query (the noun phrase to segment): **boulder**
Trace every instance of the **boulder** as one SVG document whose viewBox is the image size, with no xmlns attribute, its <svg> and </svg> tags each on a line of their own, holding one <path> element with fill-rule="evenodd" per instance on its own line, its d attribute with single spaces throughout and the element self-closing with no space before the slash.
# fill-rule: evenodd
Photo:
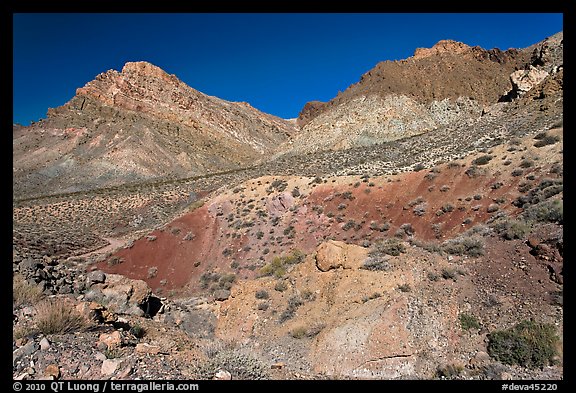
<svg viewBox="0 0 576 393">
<path fill-rule="evenodd" d="M 122 336 L 120 332 L 116 330 L 110 333 L 102 333 L 99 337 L 99 342 L 106 344 L 107 348 L 110 349 L 116 348 L 121 346 L 122 342 Z"/>
<path fill-rule="evenodd" d="M 151 294 L 151 290 L 145 281 L 130 279 L 121 275 L 113 274 L 107 274 L 105 283 L 94 284 L 89 292 L 85 296 L 86 300 L 93 300 L 107 305 L 107 309 L 114 313 L 125 314 L 129 311 L 133 312 L 135 307 L 144 307 Z M 96 294 L 101 293 L 101 299 L 97 296 L 88 296 L 92 291 Z"/>
<path fill-rule="evenodd" d="M 214 377 L 213 380 L 231 380 L 232 378 L 232 376 L 230 372 L 226 370 L 221 369 L 216 372 Z"/>
<path fill-rule="evenodd" d="M 122 361 L 122 359 L 105 359 L 102 364 L 101 369 L 101 374 L 105 376 L 109 376 L 115 373 L 116 371 L 119 367 Z"/>
<path fill-rule="evenodd" d="M 367 249 L 363 247 L 342 242 L 330 240 L 319 245 L 316 251 L 316 265 L 318 269 L 324 272 L 337 268 L 352 269 L 356 269 L 361 267 L 367 256 Z"/>
<path fill-rule="evenodd" d="M 521 95 L 527 92 L 543 81 L 549 74 L 549 73 L 543 70 L 540 70 L 532 66 L 531 65 L 528 69 L 520 70 L 513 72 L 510 76 L 510 80 L 512 84 L 513 88 L 517 95 Z"/>
<path fill-rule="evenodd" d="M 104 283 L 106 278 L 106 276 L 104 272 L 100 270 L 89 272 L 86 277 L 87 286 L 89 287 L 97 283 Z"/>
</svg>

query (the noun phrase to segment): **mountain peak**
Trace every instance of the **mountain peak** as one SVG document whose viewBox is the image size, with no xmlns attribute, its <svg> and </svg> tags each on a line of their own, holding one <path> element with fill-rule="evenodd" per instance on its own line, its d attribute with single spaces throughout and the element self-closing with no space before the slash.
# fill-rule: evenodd
<svg viewBox="0 0 576 393">
<path fill-rule="evenodd" d="M 169 74 L 161 68 L 151 63 L 144 61 L 139 61 L 135 62 L 127 62 L 122 69 L 122 74 L 127 74 L 134 73 L 136 74 L 153 76 L 163 78 L 170 78 Z"/>
<path fill-rule="evenodd" d="M 419 59 L 436 55 L 440 55 L 446 53 L 456 54 L 460 54 L 469 51 L 471 47 L 461 42 L 456 41 L 447 39 L 438 41 L 432 48 L 417 48 L 414 53 L 413 59 Z"/>
</svg>

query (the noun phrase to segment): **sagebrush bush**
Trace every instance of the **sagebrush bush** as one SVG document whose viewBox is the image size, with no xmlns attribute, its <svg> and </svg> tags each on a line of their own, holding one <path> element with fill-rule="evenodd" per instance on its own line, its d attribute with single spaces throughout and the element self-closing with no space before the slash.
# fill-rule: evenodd
<svg viewBox="0 0 576 393">
<path fill-rule="evenodd" d="M 480 256 L 484 254 L 484 243 L 482 239 L 478 237 L 474 236 L 461 236 L 454 239 L 451 239 L 444 242 L 441 247 L 443 251 L 449 254 L 454 255 L 467 255 L 472 257 L 476 257 Z"/>
<path fill-rule="evenodd" d="M 193 370 L 197 378 L 203 380 L 210 380 L 214 378 L 218 370 L 223 369 L 228 371 L 232 374 L 232 379 L 247 380 L 261 380 L 269 378 L 267 367 L 263 362 L 256 358 L 239 350 L 224 349 L 218 352 L 212 357 L 198 363 L 194 365 Z"/>
<path fill-rule="evenodd" d="M 517 220 L 515 219 L 501 218 L 492 223 L 491 223 L 490 227 L 499 235 L 506 240 L 522 239 L 529 233 L 531 229 L 530 225 L 523 221 Z"/>
<path fill-rule="evenodd" d="M 46 299 L 38 304 L 36 308 L 37 313 L 35 321 L 38 328 L 43 334 L 57 334 L 74 332 L 83 330 L 89 325 L 89 321 L 75 310 L 73 305 L 70 304 L 62 299 Z"/>
<path fill-rule="evenodd" d="M 481 326 L 478 320 L 472 315 L 465 313 L 461 313 L 459 316 L 460 324 L 462 329 L 465 330 L 475 329 L 479 329 L 482 327 Z"/>
<path fill-rule="evenodd" d="M 406 252 L 405 244 L 404 246 L 403 242 L 395 238 L 389 238 L 381 242 L 377 242 L 370 251 L 368 256 L 375 257 L 379 257 L 385 255 L 399 256 L 402 253 Z"/>
<path fill-rule="evenodd" d="M 472 161 L 472 164 L 475 165 L 485 165 L 492 160 L 493 157 L 490 155 L 484 155 L 482 156 L 481 156 Z"/>
<path fill-rule="evenodd" d="M 31 284 L 26 281 L 21 275 L 13 275 L 13 306 L 18 307 L 24 305 L 33 305 L 40 301 L 42 297 L 42 289 L 40 286 Z"/>
<path fill-rule="evenodd" d="M 556 222 L 563 225 L 563 200 L 547 200 L 538 204 L 532 205 L 525 209 L 521 216 L 523 218 L 527 221 L 538 222 Z"/>
<path fill-rule="evenodd" d="M 534 146 L 539 148 L 545 146 L 554 144 L 560 141 L 560 137 L 556 136 L 547 135 L 541 139 L 535 143 L 534 142 Z"/>
<path fill-rule="evenodd" d="M 552 363 L 554 358 L 557 354 L 557 346 L 559 342 L 559 338 L 556 334 L 556 329 L 552 324 L 539 323 L 529 320 L 524 320 L 513 327 L 509 329 L 496 331 L 489 334 L 488 352 L 491 357 L 503 363 L 511 365 L 518 365 L 530 368 L 544 367 Z"/>
<path fill-rule="evenodd" d="M 272 261 L 260 269 L 261 275 L 266 276 L 274 275 L 278 278 L 282 277 L 287 271 L 289 266 L 303 262 L 305 258 L 305 254 L 298 250 L 293 250 L 291 254 L 284 256 L 279 256 L 275 257 Z"/>
</svg>

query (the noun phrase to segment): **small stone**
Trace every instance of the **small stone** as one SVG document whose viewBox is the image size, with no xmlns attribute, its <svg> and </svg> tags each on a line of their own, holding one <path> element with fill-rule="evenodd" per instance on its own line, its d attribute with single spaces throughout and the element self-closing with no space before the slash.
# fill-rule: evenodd
<svg viewBox="0 0 576 393">
<path fill-rule="evenodd" d="M 40 341 L 39 346 L 40 344 L 40 349 L 43 351 L 47 350 L 50 346 L 50 344 L 49 340 L 45 337 L 43 337 Z"/>
<path fill-rule="evenodd" d="M 111 333 L 102 333 L 99 338 L 99 342 L 107 344 L 107 348 L 113 349 L 111 348 L 119 347 L 122 343 L 122 336 L 120 332 L 118 331 L 114 331 Z"/>
<path fill-rule="evenodd" d="M 60 376 L 60 370 L 57 364 L 51 364 L 47 366 L 44 373 L 46 377 L 51 377 L 54 379 L 58 379 Z"/>
<path fill-rule="evenodd" d="M 34 375 L 35 373 L 35 369 L 33 367 L 29 367 L 26 369 L 26 373 L 28 373 L 30 375 Z"/>
<path fill-rule="evenodd" d="M 14 378 L 14 380 L 27 380 L 29 376 L 29 374 L 25 372 L 21 374 Z"/>
<path fill-rule="evenodd" d="M 101 352 L 96 352 L 95 357 L 98 360 L 103 361 L 107 359 L 105 355 Z"/>
<path fill-rule="evenodd" d="M 25 345 L 13 351 L 13 365 L 20 359 L 26 356 L 32 355 L 32 354 L 38 350 L 39 346 L 34 341 L 30 341 Z"/>
<path fill-rule="evenodd" d="M 271 369 L 281 369 L 285 367 L 285 363 L 283 362 L 279 362 L 275 363 L 271 365 Z"/>
<path fill-rule="evenodd" d="M 231 380 L 232 378 L 232 377 L 231 373 L 225 370 L 221 369 L 216 372 L 214 377 L 213 380 Z"/>
<path fill-rule="evenodd" d="M 101 374 L 107 376 L 111 375 L 117 370 L 119 366 L 122 361 L 121 359 L 107 359 L 103 361 L 101 369 Z"/>
<path fill-rule="evenodd" d="M 122 379 L 127 377 L 131 374 L 133 370 L 131 365 L 128 365 L 124 370 L 119 373 L 118 372 L 117 378 Z"/>
<path fill-rule="evenodd" d="M 537 247 L 540 243 L 537 238 L 533 237 L 529 237 L 527 241 L 527 245 L 532 248 L 533 248 Z"/>
</svg>

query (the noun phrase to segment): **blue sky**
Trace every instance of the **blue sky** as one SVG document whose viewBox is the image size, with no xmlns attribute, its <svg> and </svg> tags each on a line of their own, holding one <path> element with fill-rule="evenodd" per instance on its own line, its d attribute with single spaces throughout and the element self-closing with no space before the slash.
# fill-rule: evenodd
<svg viewBox="0 0 576 393">
<path fill-rule="evenodd" d="M 404 59 L 412 55 L 416 47 L 430 47 L 442 39 L 452 39 L 489 49 L 496 47 L 502 49 L 526 47 L 562 30 L 563 16 L 557 13 L 491 14 L 402 14 L 398 13 L 364 14 L 282 14 L 94 14 L 32 14 L 13 14 L 13 122 L 26 125 L 45 117 L 48 108 L 62 105 L 74 96 L 75 90 L 109 69 L 120 70 L 127 61 L 149 61 L 198 90 L 231 101 L 246 101 L 260 110 L 285 118 L 295 118 L 306 102 L 313 100 L 327 101 L 352 84 L 380 61 Z"/>
</svg>

